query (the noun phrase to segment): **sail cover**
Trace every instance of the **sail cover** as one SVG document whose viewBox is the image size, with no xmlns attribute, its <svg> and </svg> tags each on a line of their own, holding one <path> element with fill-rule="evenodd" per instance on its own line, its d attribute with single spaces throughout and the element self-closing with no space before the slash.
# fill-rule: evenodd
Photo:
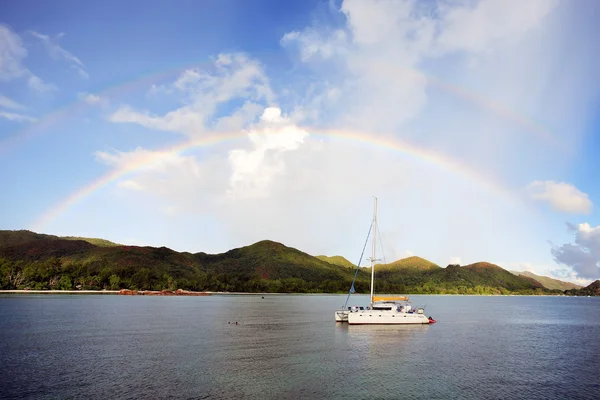
<svg viewBox="0 0 600 400">
<path fill-rule="evenodd" d="M 406 296 L 373 296 L 373 300 L 374 302 L 379 301 L 408 301 L 408 297 Z"/>
</svg>

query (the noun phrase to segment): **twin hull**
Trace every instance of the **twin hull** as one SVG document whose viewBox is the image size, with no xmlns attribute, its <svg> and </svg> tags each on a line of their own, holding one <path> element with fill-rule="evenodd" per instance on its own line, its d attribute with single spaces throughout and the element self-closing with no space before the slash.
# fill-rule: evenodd
<svg viewBox="0 0 600 400">
<path fill-rule="evenodd" d="M 415 313 L 393 312 L 383 312 L 375 310 L 370 310 L 362 312 L 348 312 L 347 319 L 348 324 L 356 324 L 354 325 L 363 324 L 429 324 L 430 322 L 428 318 L 423 314 Z"/>
<path fill-rule="evenodd" d="M 335 321 L 338 322 L 348 322 L 348 317 L 349 311 L 343 310 L 339 310 L 335 312 Z"/>
</svg>

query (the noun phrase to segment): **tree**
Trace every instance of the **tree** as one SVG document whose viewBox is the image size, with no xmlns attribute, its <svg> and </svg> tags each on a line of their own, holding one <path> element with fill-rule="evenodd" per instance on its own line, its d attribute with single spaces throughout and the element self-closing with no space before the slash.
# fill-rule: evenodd
<svg viewBox="0 0 600 400">
<path fill-rule="evenodd" d="M 72 290 L 72 281 L 70 277 L 66 275 L 63 275 L 60 280 L 60 289 L 63 290 Z"/>
<path fill-rule="evenodd" d="M 119 277 L 118 276 L 113 274 L 109 277 L 109 281 L 110 289 L 113 290 L 119 290 L 121 281 Z"/>
</svg>

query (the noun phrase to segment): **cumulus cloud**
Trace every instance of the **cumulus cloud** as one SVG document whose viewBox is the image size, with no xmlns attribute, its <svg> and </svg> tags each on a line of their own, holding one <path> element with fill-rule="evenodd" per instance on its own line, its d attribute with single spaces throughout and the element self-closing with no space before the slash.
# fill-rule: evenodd
<svg viewBox="0 0 600 400">
<path fill-rule="evenodd" d="M 85 66 L 81 60 L 73 54 L 59 45 L 58 40 L 64 36 L 64 34 L 60 34 L 54 39 L 47 35 L 39 33 L 35 31 L 29 31 L 30 34 L 41 42 L 44 46 L 52 58 L 64 60 L 69 63 L 71 69 L 75 70 L 80 77 L 87 79 L 89 75 L 86 70 Z"/>
<path fill-rule="evenodd" d="M 308 132 L 291 123 L 290 119 L 282 115 L 279 108 L 271 107 L 264 110 L 259 123 L 248 132 L 248 137 L 252 145 L 252 149 L 237 149 L 229 151 L 229 158 L 232 168 L 232 174 L 230 180 L 231 189 L 229 193 L 235 196 L 270 197 L 269 185 L 274 176 L 285 174 L 285 162 L 281 156 L 282 152 L 296 150 L 308 135 Z"/>
<path fill-rule="evenodd" d="M 526 190 L 527 195 L 532 199 L 536 201 L 543 201 L 549 203 L 552 208 L 558 211 L 572 213 L 589 214 L 592 209 L 592 203 L 587 194 L 577 189 L 574 185 L 563 182 L 549 181 L 534 181 L 527 185 Z"/>
<path fill-rule="evenodd" d="M 592 227 L 587 223 L 583 223 L 576 226 L 568 223 L 569 229 L 575 233 L 575 238 L 574 243 L 568 243 L 557 247 L 553 247 L 551 251 L 556 262 L 572 268 L 580 278 L 596 280 L 600 278 L 600 226 Z"/>
</svg>

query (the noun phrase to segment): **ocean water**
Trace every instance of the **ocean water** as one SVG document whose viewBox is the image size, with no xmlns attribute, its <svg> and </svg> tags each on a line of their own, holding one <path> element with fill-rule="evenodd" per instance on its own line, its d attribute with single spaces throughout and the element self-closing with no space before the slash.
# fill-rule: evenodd
<svg viewBox="0 0 600 400">
<path fill-rule="evenodd" d="M 0 295 L 0 399 L 19 399 L 194 398 L 228 399 L 245 398 L 268 399 L 302 398 L 457 399 L 600 399 L 600 298 L 546 297 L 410 296 L 414 305 L 426 305 L 426 313 L 439 321 L 429 326 L 350 326 L 334 322 L 334 310 L 344 304 L 345 296 L 311 295 L 224 295 L 205 297 L 163 297 L 88 295 Z M 351 304 L 366 304 L 367 296 L 352 295 Z"/>
</svg>

